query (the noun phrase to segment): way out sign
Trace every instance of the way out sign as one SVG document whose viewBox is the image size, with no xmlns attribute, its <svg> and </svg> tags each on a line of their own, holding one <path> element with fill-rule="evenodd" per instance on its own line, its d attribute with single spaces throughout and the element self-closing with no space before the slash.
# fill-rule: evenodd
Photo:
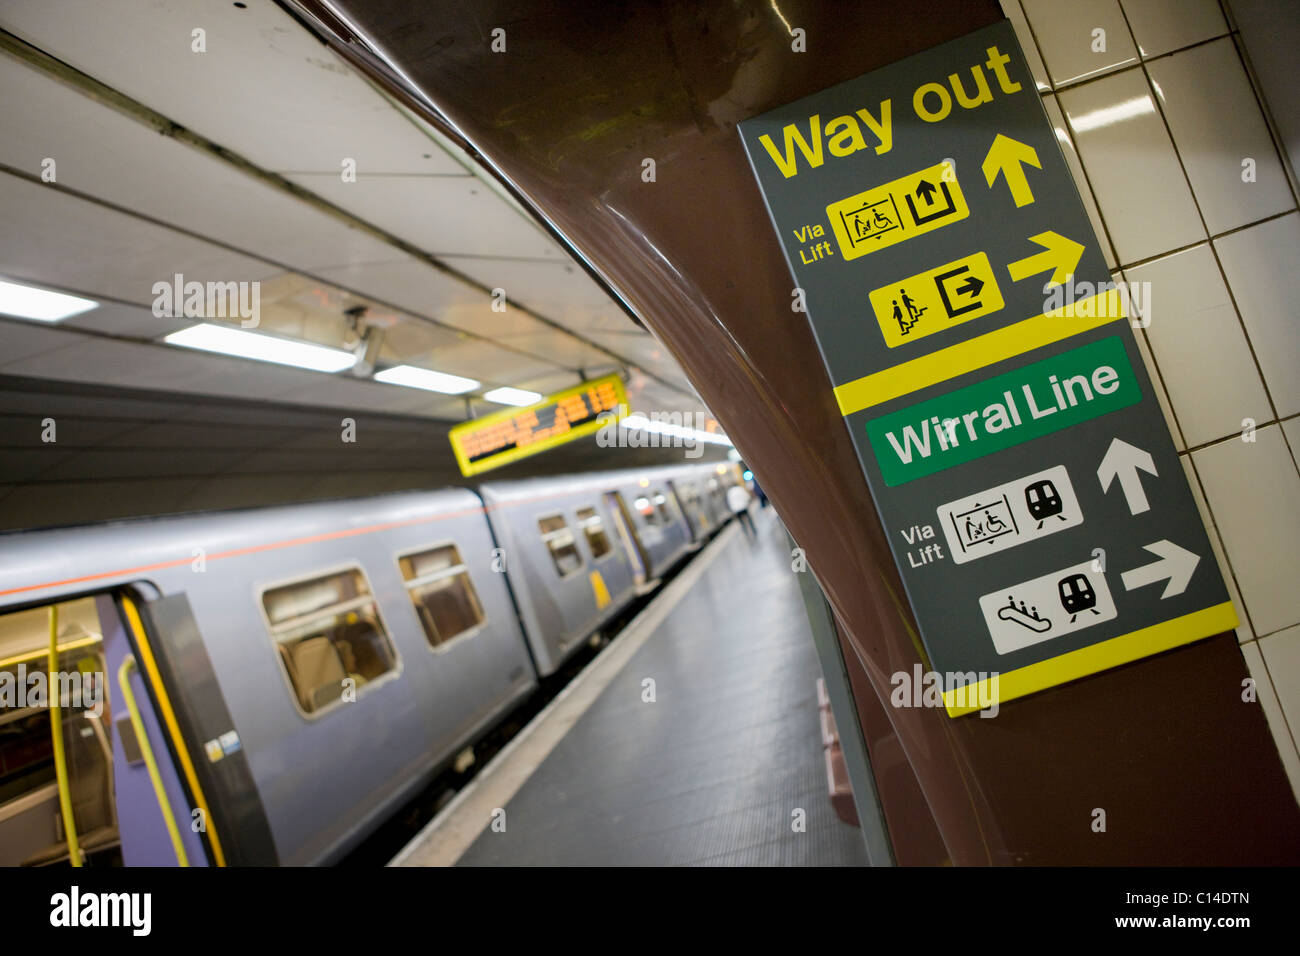
<svg viewBox="0 0 1300 956">
<path fill-rule="evenodd" d="M 1232 629 L 1238 622 L 1134 339 L 1124 291 L 1115 289 L 1010 24 L 1003 22 L 744 122 L 740 132 L 798 288 L 895 556 L 934 671 L 942 675 L 945 706 L 954 717 Z M 1175 321 L 1153 304 L 1153 321 Z"/>
</svg>

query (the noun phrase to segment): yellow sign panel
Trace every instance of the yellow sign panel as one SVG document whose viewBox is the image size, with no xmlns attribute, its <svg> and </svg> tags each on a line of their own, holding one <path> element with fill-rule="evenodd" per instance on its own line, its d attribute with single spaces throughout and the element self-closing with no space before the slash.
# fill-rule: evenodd
<svg viewBox="0 0 1300 956">
<path fill-rule="evenodd" d="M 869 294 L 869 300 L 887 345 L 893 348 L 962 323 L 1004 309 L 1004 302 L 988 257 L 980 252 L 876 289 Z"/>
<path fill-rule="evenodd" d="M 616 373 L 554 394 L 527 408 L 510 409 L 457 425 L 450 430 L 449 436 L 461 473 L 466 477 L 501 466 L 596 432 L 608 422 L 616 420 L 621 406 L 626 408 L 627 398 L 623 383 Z"/>
<path fill-rule="evenodd" d="M 950 163 L 941 163 L 828 205 L 826 211 L 844 259 L 851 260 L 963 219 L 969 215 L 969 210 Z"/>
</svg>

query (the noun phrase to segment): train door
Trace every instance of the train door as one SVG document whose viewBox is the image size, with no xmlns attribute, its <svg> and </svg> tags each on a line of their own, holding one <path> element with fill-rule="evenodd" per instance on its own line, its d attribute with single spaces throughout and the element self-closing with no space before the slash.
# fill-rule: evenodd
<svg viewBox="0 0 1300 956">
<path fill-rule="evenodd" d="M 639 592 L 646 587 L 649 561 L 637 534 L 629 511 L 621 493 L 614 491 L 603 494 L 605 501 L 618 537 L 623 546 L 633 573 L 634 585 Z"/>
<path fill-rule="evenodd" d="M 689 482 L 680 482 L 669 479 L 666 483 L 667 489 L 667 497 L 671 507 L 682 519 L 684 526 L 686 543 L 695 547 L 701 545 L 705 536 L 705 529 L 701 521 L 701 516 L 694 506 L 693 487 Z"/>
<path fill-rule="evenodd" d="M 203 845 L 192 831 L 189 805 L 150 698 L 142 682 L 112 595 L 100 593 L 0 615 L 0 866 L 92 866 L 206 864 Z"/>
<path fill-rule="evenodd" d="M 145 690 L 163 724 L 144 727 L 148 736 L 155 728 L 170 750 L 172 765 L 162 775 L 168 799 L 159 798 L 154 805 L 165 808 L 183 794 L 185 801 L 185 819 L 178 814 L 181 840 L 192 846 L 191 863 L 205 852 L 216 865 L 276 865 L 279 861 L 274 839 L 252 772 L 250 760 L 235 724 L 187 596 L 182 591 L 145 599 L 134 591 L 123 591 L 116 596 L 126 631 L 121 664 L 115 662 L 113 644 L 108 645 L 109 672 L 124 675 L 138 670 L 140 686 Z M 132 782 L 141 788 L 145 778 L 137 771 Z M 160 781 L 152 780 L 156 792 Z"/>
</svg>

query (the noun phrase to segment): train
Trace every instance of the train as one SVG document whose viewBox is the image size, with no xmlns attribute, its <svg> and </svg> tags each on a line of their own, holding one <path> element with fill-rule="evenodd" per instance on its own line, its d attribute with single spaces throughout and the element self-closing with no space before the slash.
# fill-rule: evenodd
<svg viewBox="0 0 1300 956">
<path fill-rule="evenodd" d="M 561 668 L 577 651 L 730 520 L 725 491 L 745 479 L 730 460 L 503 482 L 225 512 L 206 512 L 0 535 L 0 865 L 292 865 L 324 865 L 340 860 Z"/>
</svg>

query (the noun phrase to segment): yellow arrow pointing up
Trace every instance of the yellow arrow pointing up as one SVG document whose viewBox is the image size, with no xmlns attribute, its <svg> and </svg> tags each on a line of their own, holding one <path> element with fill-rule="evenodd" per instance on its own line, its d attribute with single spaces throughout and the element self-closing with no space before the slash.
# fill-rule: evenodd
<svg viewBox="0 0 1300 956">
<path fill-rule="evenodd" d="M 1007 264 L 1012 281 L 1020 281 L 1025 278 L 1052 270 L 1050 285 L 1060 285 L 1065 283 L 1069 275 L 1073 274 L 1082 257 L 1085 247 L 1081 244 L 1060 235 L 1052 230 L 1029 237 L 1029 241 L 1043 247 L 1044 251 Z"/>
<path fill-rule="evenodd" d="M 1016 206 L 1021 207 L 1034 202 L 1034 197 L 1028 183 L 1023 164 L 1027 164 L 1042 169 L 1035 148 L 999 133 L 995 138 L 981 167 L 988 185 L 992 187 L 997 176 L 1001 172 L 1009 188 Z"/>
</svg>

